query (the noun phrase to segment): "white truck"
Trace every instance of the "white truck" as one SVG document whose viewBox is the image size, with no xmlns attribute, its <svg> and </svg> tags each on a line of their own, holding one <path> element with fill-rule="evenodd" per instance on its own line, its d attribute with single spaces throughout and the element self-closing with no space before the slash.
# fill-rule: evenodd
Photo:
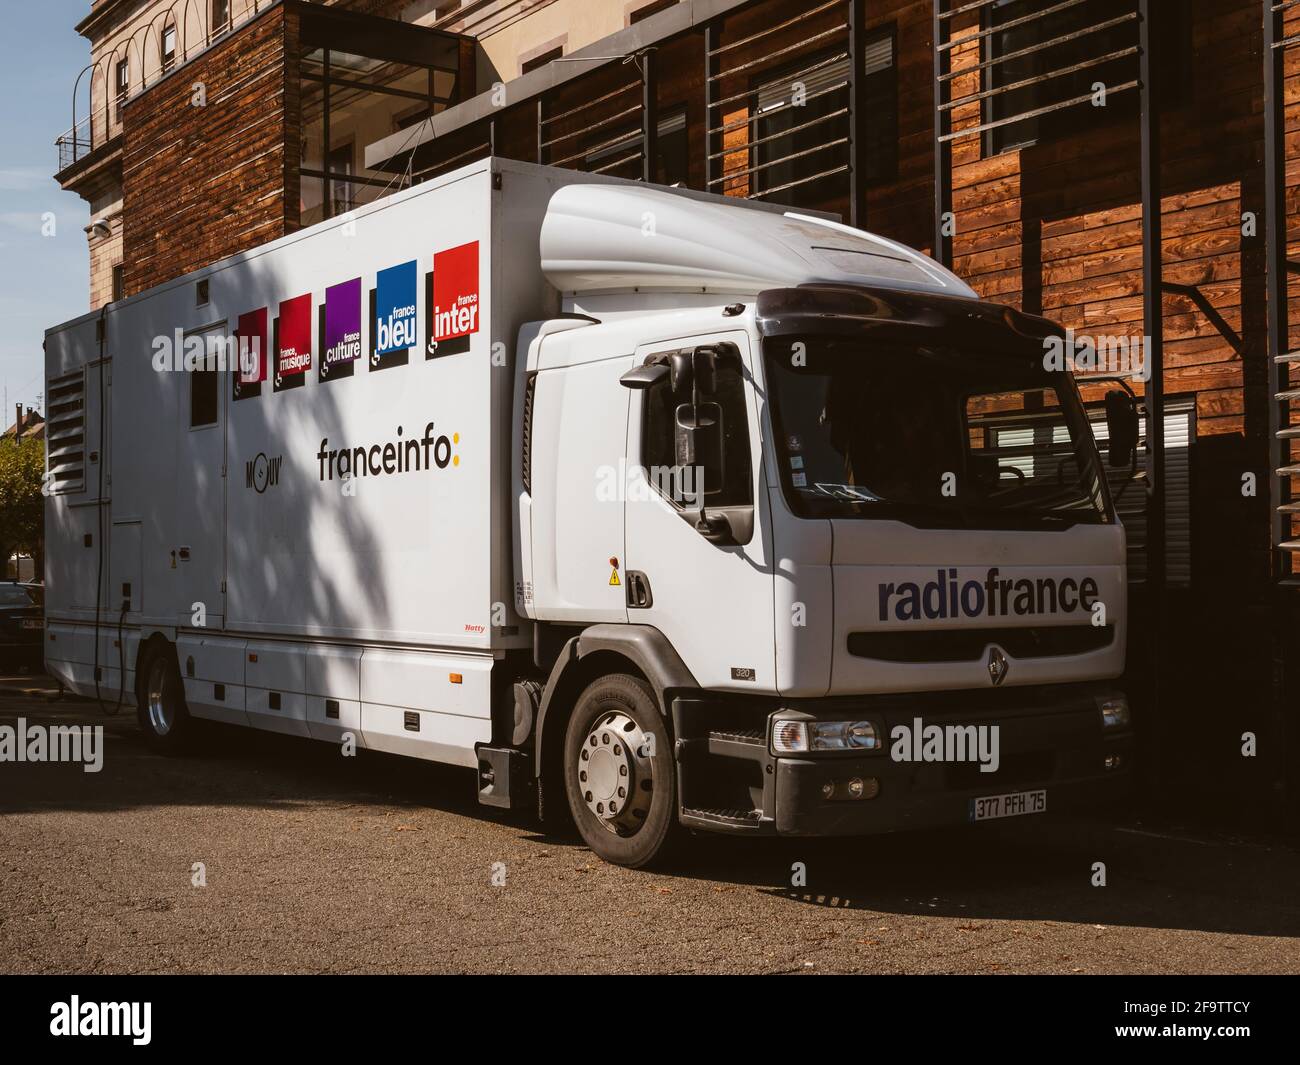
<svg viewBox="0 0 1300 1065">
<path fill-rule="evenodd" d="M 67 689 L 116 705 L 134 697 L 144 735 L 163 750 L 191 743 L 202 718 L 473 768 L 482 802 L 572 817 L 585 841 L 606 860 L 639 867 L 685 829 L 745 834 L 864 834 L 1090 805 L 1124 793 L 1134 744 L 1127 703 L 1110 683 L 1124 668 L 1125 549 L 1084 405 L 1071 375 L 1044 367 L 1044 338 L 1061 334 L 1050 322 L 982 301 L 953 274 L 921 254 L 815 214 L 491 158 L 108 306 L 47 332 L 47 668 Z M 1119 392 L 1106 399 L 1112 464 L 1130 462 L 1136 414 Z"/>
</svg>

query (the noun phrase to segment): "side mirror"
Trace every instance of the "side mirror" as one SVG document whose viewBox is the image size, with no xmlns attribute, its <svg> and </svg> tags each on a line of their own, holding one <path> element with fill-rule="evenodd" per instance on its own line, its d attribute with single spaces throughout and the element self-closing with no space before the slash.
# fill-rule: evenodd
<svg viewBox="0 0 1300 1065">
<path fill-rule="evenodd" d="M 620 378 L 621 385 L 630 389 L 639 390 L 649 389 L 658 383 L 670 373 L 669 367 L 665 362 L 642 364 L 624 373 Z"/>
<path fill-rule="evenodd" d="M 681 403 L 676 409 L 674 423 L 675 462 L 679 472 L 679 486 L 684 496 L 689 495 L 691 499 L 682 501 L 703 505 L 705 495 L 720 492 L 723 479 L 724 457 L 721 408 L 717 403 L 707 402 L 697 404 Z M 691 486 L 689 493 L 685 489 L 687 484 Z"/>
<path fill-rule="evenodd" d="M 1122 390 L 1112 390 L 1105 395 L 1105 408 L 1108 438 L 1108 462 L 1113 469 L 1132 466 L 1139 436 L 1139 423 L 1135 400 L 1131 394 Z"/>
<path fill-rule="evenodd" d="M 671 377 L 671 386 L 675 395 L 682 396 L 689 392 L 706 398 L 716 394 L 717 352 L 713 347 L 701 346 L 676 352 L 670 357 Z"/>
</svg>

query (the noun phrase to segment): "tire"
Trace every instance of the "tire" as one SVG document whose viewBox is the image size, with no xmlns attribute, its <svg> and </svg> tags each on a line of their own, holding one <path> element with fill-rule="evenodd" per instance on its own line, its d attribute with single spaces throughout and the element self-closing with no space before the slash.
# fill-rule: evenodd
<svg viewBox="0 0 1300 1065">
<path fill-rule="evenodd" d="M 681 832 L 677 819 L 675 766 L 671 736 L 651 688 L 643 679 L 625 674 L 613 674 L 593 681 L 580 695 L 565 732 L 563 773 L 570 811 L 583 841 L 603 860 L 626 867 L 641 868 L 667 857 Z"/>
<path fill-rule="evenodd" d="M 173 649 L 168 643 L 148 649 L 140 666 L 137 719 L 149 745 L 157 750 L 167 753 L 177 753 L 188 749 L 195 730 L 195 723 L 189 714 L 184 700 L 184 689 Z"/>
</svg>

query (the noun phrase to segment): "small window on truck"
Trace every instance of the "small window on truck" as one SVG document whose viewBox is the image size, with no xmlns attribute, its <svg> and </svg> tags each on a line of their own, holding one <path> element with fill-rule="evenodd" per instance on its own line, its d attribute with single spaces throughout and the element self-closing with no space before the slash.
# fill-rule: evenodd
<svg viewBox="0 0 1300 1065">
<path fill-rule="evenodd" d="M 218 396 L 219 374 L 215 368 L 205 365 L 191 371 L 188 375 L 190 379 L 190 428 L 197 428 L 216 424 L 218 420 Z"/>
</svg>

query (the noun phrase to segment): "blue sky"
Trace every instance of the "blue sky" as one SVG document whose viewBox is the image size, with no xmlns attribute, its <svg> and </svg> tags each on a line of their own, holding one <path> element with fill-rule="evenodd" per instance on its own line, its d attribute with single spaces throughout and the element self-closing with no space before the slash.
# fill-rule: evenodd
<svg viewBox="0 0 1300 1065">
<path fill-rule="evenodd" d="M 88 0 L 55 0 L 44 2 L 6 5 L 5 28 L 8 42 L 0 74 L 0 174 L 0 386 L 7 390 L 8 405 L 0 414 L 0 426 L 12 424 L 14 403 L 33 405 L 44 388 L 42 342 L 45 329 L 89 310 L 87 242 L 83 227 L 89 223 L 88 206 L 74 193 L 62 191 L 52 176 L 58 164 L 54 139 L 72 124 L 72 88 L 79 71 L 89 62 L 89 44 L 73 28 L 89 9 Z M 42 217 L 47 211 L 54 214 L 55 235 L 42 236 Z M 86 107 L 83 92 L 79 107 Z"/>
</svg>

